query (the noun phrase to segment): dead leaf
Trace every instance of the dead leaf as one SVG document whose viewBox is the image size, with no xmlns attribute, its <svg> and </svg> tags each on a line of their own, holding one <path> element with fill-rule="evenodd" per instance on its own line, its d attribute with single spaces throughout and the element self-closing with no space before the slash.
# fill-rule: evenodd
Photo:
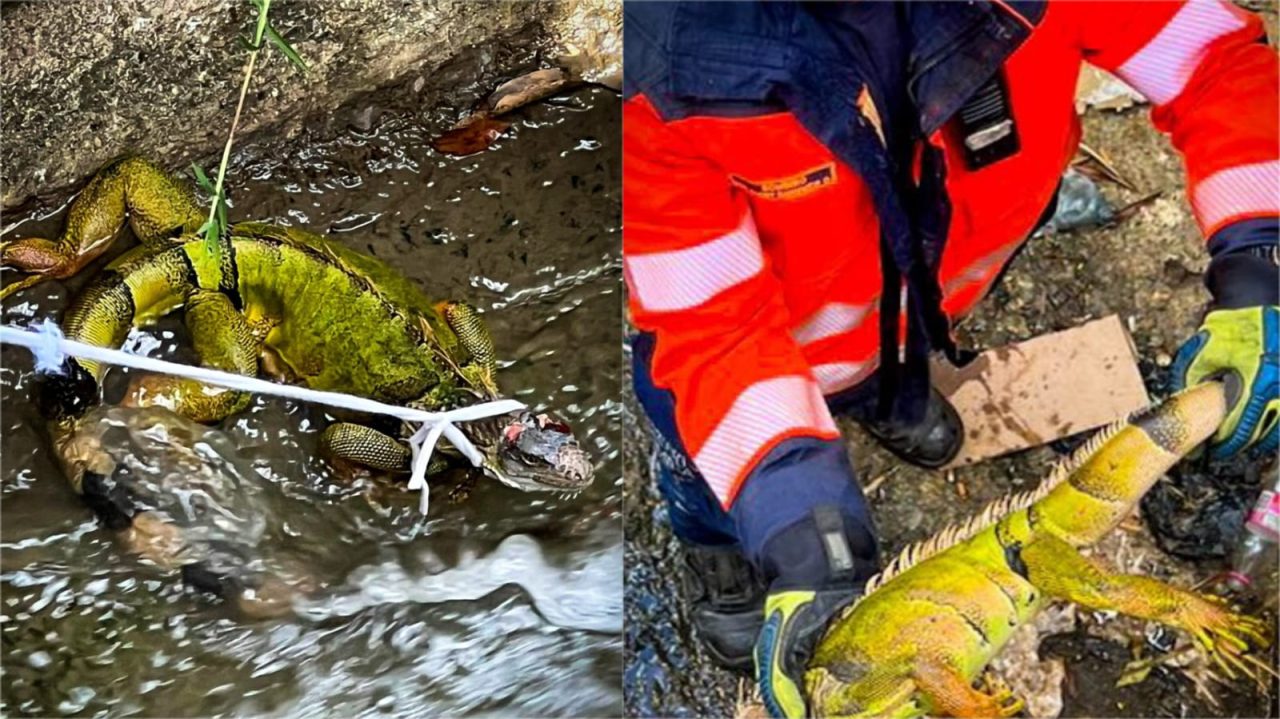
<svg viewBox="0 0 1280 719">
<path fill-rule="evenodd" d="M 510 127 L 510 123 L 494 119 L 482 113 L 478 113 L 469 117 L 461 123 L 432 141 L 433 149 L 444 154 L 459 156 L 473 154 L 487 149 Z"/>
<path fill-rule="evenodd" d="M 1132 661 L 1126 664 L 1119 679 L 1115 683 L 1116 688 L 1119 688 L 1140 683 L 1146 680 L 1156 665 L 1154 661 L 1150 659 Z"/>
<path fill-rule="evenodd" d="M 1104 152 L 1095 149 L 1082 141 L 1077 148 L 1085 158 L 1072 164 L 1078 170 L 1088 175 L 1093 179 L 1106 179 L 1134 192 L 1138 192 L 1137 187 L 1120 173 Z"/>
</svg>

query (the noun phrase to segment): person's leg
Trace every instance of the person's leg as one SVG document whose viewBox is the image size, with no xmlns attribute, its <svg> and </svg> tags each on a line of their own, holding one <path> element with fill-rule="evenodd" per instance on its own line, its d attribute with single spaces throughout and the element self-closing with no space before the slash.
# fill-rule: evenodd
<svg viewBox="0 0 1280 719">
<path fill-rule="evenodd" d="M 651 459 L 651 470 L 666 503 L 674 535 L 684 543 L 705 546 L 724 546 L 736 544 L 733 523 L 695 467 L 679 439 L 675 423 L 674 400 L 670 392 L 656 387 L 652 381 L 649 369 L 655 341 L 650 334 L 638 334 L 632 340 L 633 374 L 635 391 L 647 418 L 654 449 Z"/>
<path fill-rule="evenodd" d="M 720 504 L 684 449 L 675 428 L 674 402 L 670 393 L 653 386 L 649 370 L 653 349 L 653 336 L 642 334 L 632 339 L 635 390 L 646 415 L 653 445 L 649 470 L 664 500 L 673 531 L 683 549 L 682 582 L 691 617 L 709 654 L 719 663 L 729 668 L 751 671 L 752 649 L 762 623 L 765 586 L 760 578 L 750 567 L 737 540 L 733 521 Z"/>
</svg>

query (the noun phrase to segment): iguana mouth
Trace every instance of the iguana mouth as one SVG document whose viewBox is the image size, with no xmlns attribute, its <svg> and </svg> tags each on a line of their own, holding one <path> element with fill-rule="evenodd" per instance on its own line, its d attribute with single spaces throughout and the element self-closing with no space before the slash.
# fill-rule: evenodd
<svg viewBox="0 0 1280 719">
<path fill-rule="evenodd" d="M 568 424 L 551 415 L 523 411 L 498 417 L 486 422 L 472 422 L 465 425 L 472 440 L 485 456 L 484 471 L 502 483 L 524 491 L 580 491 L 592 482 L 594 468 L 589 456 L 578 442 Z"/>
</svg>

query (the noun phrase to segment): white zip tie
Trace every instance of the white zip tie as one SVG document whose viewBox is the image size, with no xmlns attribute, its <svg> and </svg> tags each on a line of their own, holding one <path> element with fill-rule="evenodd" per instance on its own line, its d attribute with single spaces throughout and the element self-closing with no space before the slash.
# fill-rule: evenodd
<svg viewBox="0 0 1280 719">
<path fill-rule="evenodd" d="M 428 509 L 429 499 L 425 473 L 437 441 L 443 436 L 476 467 L 483 466 L 484 456 L 453 423 L 476 420 L 525 409 L 525 403 L 510 399 L 497 400 L 441 412 L 432 412 L 384 403 L 352 395 L 272 382 L 213 369 L 175 363 L 66 339 L 57 324 L 47 319 L 34 330 L 0 324 L 0 343 L 23 346 L 33 351 L 37 372 L 59 374 L 67 356 L 194 379 L 206 384 L 237 390 L 276 396 L 363 412 L 394 416 L 414 426 L 415 430 L 409 439 L 412 457 L 412 471 L 408 488 L 420 491 L 419 510 L 425 515 Z"/>
</svg>

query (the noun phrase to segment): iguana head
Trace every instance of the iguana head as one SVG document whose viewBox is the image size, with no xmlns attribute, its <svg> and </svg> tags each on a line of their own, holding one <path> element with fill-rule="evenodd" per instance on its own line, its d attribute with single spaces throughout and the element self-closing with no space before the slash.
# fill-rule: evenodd
<svg viewBox="0 0 1280 719">
<path fill-rule="evenodd" d="M 566 422 L 550 415 L 521 411 L 485 420 L 464 423 L 460 426 L 484 456 L 483 470 L 488 475 L 505 484 L 524 491 L 555 491 L 570 492 L 582 490 L 590 484 L 595 471 L 587 452 L 581 447 Z"/>
</svg>

